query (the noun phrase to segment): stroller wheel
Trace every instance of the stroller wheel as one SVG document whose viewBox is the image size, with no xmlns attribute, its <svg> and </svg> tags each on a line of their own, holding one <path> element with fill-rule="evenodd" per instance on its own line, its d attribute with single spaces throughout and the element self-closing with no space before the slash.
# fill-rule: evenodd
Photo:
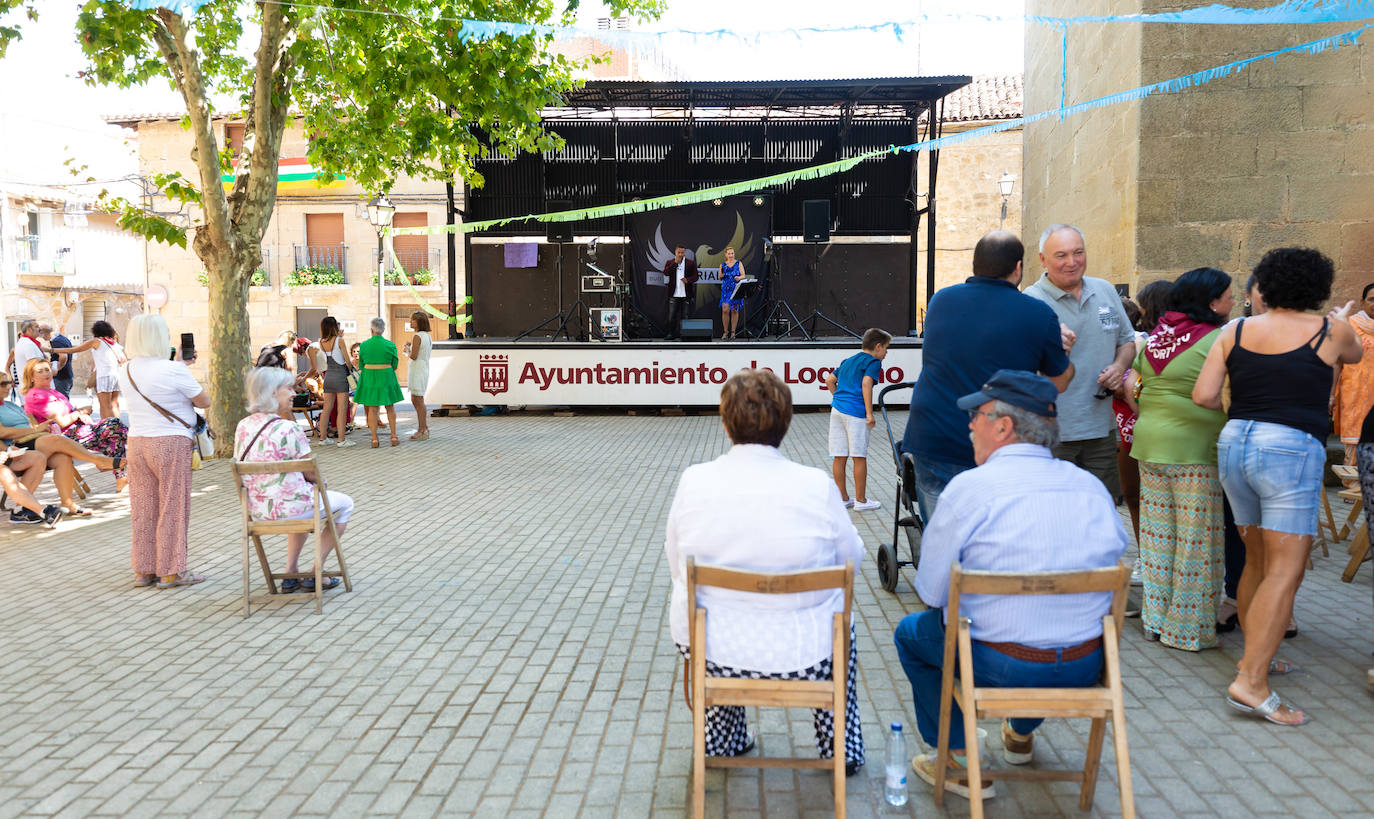
<svg viewBox="0 0 1374 819">
<path fill-rule="evenodd" d="M 881 585 L 885 591 L 892 592 L 896 589 L 899 576 L 898 559 L 894 544 L 881 543 L 877 555 L 877 565 Z"/>
</svg>

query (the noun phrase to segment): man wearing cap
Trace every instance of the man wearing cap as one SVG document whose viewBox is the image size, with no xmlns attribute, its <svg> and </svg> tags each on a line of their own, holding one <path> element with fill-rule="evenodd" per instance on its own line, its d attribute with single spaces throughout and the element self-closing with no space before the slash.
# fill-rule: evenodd
<svg viewBox="0 0 1374 819">
<path fill-rule="evenodd" d="M 1007 231 L 993 231 L 980 238 L 973 251 L 972 276 L 963 283 L 943 288 L 931 299 L 924 328 L 921 374 L 913 390 L 902 449 L 914 456 L 917 499 L 923 520 L 930 521 L 944 487 L 953 476 L 976 465 L 968 436 L 966 415 L 956 405 L 958 398 L 977 389 L 998 369 L 1038 371 L 1051 378 L 1062 392 L 1075 375 L 1053 309 L 1020 291 L 1024 250 L 1021 240 Z"/>
<path fill-rule="evenodd" d="M 965 570 L 1030 572 L 1079 570 L 1115 566 L 1129 543 L 1113 500 L 1097 477 L 1051 454 L 1058 437 L 1056 410 L 1058 391 L 1049 378 L 1025 371 L 999 370 L 978 391 L 958 399 L 958 406 L 967 412 L 977 467 L 953 477 L 926 529 L 915 586 L 929 610 L 904 617 L 893 635 L 902 665 L 912 685 L 918 729 L 929 747 L 936 747 L 950 568 L 957 560 Z M 995 687 L 1084 687 L 1098 683 L 1102 666 L 1101 617 L 1109 611 L 1110 593 L 1014 597 L 978 595 L 961 599 L 961 615 L 970 617 L 976 685 Z M 1031 760 L 1036 719 L 1003 721 L 1002 740 L 1007 763 L 1024 764 Z M 956 703 L 950 718 L 951 765 L 963 766 L 965 744 L 962 716 Z M 934 751 L 914 758 L 912 765 L 919 777 L 934 784 Z M 967 785 L 946 781 L 946 790 L 968 797 Z M 983 798 L 994 795 L 991 784 L 984 786 Z"/>
<path fill-rule="evenodd" d="M 1097 476 L 1115 499 L 1122 496 L 1116 453 L 1116 427 L 1111 395 L 1119 386 L 1136 353 L 1133 329 L 1114 286 L 1103 279 L 1086 276 L 1088 267 L 1084 236 L 1076 226 L 1054 223 L 1039 237 L 1039 256 L 1045 274 L 1024 292 L 1048 304 L 1074 337 L 1070 354 L 1076 373 L 1060 400 L 1060 443 L 1055 449 L 1056 456 L 1076 464 Z"/>
</svg>

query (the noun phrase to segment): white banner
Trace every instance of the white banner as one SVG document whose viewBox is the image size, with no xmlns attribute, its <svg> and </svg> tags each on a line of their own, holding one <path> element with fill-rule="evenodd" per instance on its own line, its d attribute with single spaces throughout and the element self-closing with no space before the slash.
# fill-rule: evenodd
<svg viewBox="0 0 1374 819">
<path fill-rule="evenodd" d="M 790 386 L 795 406 L 829 405 L 831 396 L 824 388 L 825 376 L 839 366 L 844 359 L 861 351 L 857 341 L 805 344 L 769 343 L 750 345 L 691 344 L 668 345 L 581 343 L 541 343 L 439 342 L 433 349 L 427 403 L 615 406 L 711 406 L 719 404 L 721 386 L 737 369 L 770 368 Z M 890 349 L 883 363 L 883 381 L 888 384 L 915 380 L 921 365 L 920 345 L 900 343 Z M 911 394 L 904 391 L 897 396 L 905 403 Z"/>
</svg>

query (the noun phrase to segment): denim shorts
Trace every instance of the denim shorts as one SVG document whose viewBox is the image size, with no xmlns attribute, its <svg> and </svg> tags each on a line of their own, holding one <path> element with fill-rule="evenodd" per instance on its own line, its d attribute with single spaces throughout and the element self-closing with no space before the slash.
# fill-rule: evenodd
<svg viewBox="0 0 1374 819">
<path fill-rule="evenodd" d="M 1324 445 L 1308 433 L 1280 424 L 1249 420 L 1229 420 L 1220 434 L 1217 446 L 1220 479 L 1233 512 L 1236 525 L 1240 527 L 1257 525 L 1270 531 L 1316 536 L 1326 454 Z"/>
</svg>

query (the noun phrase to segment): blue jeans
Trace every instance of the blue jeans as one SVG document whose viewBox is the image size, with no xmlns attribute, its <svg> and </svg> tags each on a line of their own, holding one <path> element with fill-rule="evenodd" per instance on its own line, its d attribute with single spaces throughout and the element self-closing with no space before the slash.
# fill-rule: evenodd
<svg viewBox="0 0 1374 819">
<path fill-rule="evenodd" d="M 914 469 L 918 506 L 923 521 L 930 522 L 936 508 L 940 494 L 954 476 L 973 467 L 974 465 L 942 461 L 914 455 Z"/>
<path fill-rule="evenodd" d="M 1270 531 L 1312 536 L 1316 534 L 1326 456 L 1324 445 L 1308 433 L 1285 425 L 1251 420 L 1229 420 L 1221 432 L 1217 443 L 1219 475 L 1238 527 L 1259 526 Z"/>
<path fill-rule="evenodd" d="M 935 748 L 938 742 L 938 722 L 944 653 L 945 633 L 941 610 L 932 609 L 904 617 L 895 631 L 894 639 L 902 666 L 912 686 L 918 730 L 928 746 Z M 974 641 L 972 645 L 976 685 L 1003 688 L 1030 687 L 1088 687 L 1100 681 L 1104 654 L 1101 648 L 1079 659 L 1065 662 L 1039 663 L 1016 659 Z M 952 702 L 949 748 L 957 750 L 966 748 L 962 713 L 957 702 Z M 1042 719 L 1019 718 L 1010 720 L 1012 729 L 1019 734 L 1028 734 L 1041 724 Z"/>
</svg>

